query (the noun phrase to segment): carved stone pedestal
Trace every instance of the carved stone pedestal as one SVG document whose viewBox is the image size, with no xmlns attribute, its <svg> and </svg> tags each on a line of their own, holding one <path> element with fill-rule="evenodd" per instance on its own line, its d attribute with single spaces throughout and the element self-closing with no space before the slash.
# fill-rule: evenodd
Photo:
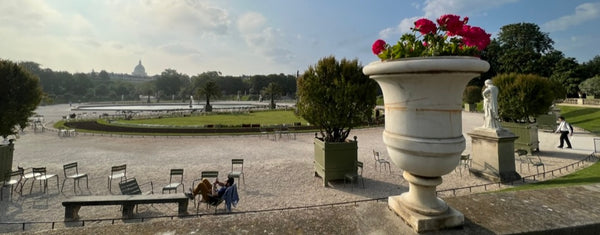
<svg viewBox="0 0 600 235">
<path fill-rule="evenodd" d="M 470 171 L 475 175 L 497 182 L 507 182 L 519 179 L 522 177 L 515 171 L 514 145 L 514 141 L 519 137 L 505 129 L 475 128 L 472 132 L 468 133 L 471 137 L 472 141 L 472 152 L 471 150 L 472 164 Z"/>
<path fill-rule="evenodd" d="M 425 215 L 412 210 L 404 205 L 408 205 L 402 195 L 398 196 L 390 196 L 388 199 L 388 207 L 398 215 L 417 232 L 434 231 L 447 228 L 462 226 L 464 222 L 464 215 L 460 212 L 450 207 L 442 213 L 434 215 Z"/>
</svg>

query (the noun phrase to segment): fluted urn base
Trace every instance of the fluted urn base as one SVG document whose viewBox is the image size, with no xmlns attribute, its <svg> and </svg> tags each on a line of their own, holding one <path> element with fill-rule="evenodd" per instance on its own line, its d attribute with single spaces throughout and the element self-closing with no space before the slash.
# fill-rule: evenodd
<svg viewBox="0 0 600 235">
<path fill-rule="evenodd" d="M 414 175 L 404 170 L 403 176 L 409 183 L 409 191 L 398 196 L 392 196 L 388 198 L 388 204 L 389 208 L 402 218 L 408 224 L 417 232 L 429 231 L 460 226 L 464 223 L 464 217 L 462 213 L 449 207 L 445 202 L 436 196 L 436 186 L 442 183 L 441 177 L 425 177 Z"/>
<path fill-rule="evenodd" d="M 462 226 L 464 222 L 464 215 L 460 212 L 450 207 L 442 213 L 437 215 L 424 215 L 414 211 L 405 206 L 408 205 L 403 198 L 403 194 L 399 196 L 392 196 L 388 198 L 388 207 L 405 221 L 408 225 L 412 227 L 415 232 L 419 232 L 434 231 L 442 229 Z"/>
</svg>

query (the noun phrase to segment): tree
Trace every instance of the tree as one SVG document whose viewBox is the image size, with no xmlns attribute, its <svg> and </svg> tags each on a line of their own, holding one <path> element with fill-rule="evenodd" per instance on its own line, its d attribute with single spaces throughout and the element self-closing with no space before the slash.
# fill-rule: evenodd
<svg viewBox="0 0 600 235">
<path fill-rule="evenodd" d="M 212 111 L 212 107 L 210 104 L 210 98 L 213 97 L 220 97 L 221 93 L 220 89 L 214 81 L 210 80 L 211 81 L 208 81 L 202 85 L 200 87 L 197 91 L 198 96 L 204 96 L 206 100 L 205 110 L 206 112 L 210 112 Z"/>
<path fill-rule="evenodd" d="M 101 80 L 106 81 L 110 80 L 110 76 L 109 75 L 105 70 L 100 70 L 102 71 L 98 74 L 98 78 Z"/>
<path fill-rule="evenodd" d="M 25 127 L 29 118 L 37 107 L 41 100 L 43 93 L 39 82 L 39 78 L 17 64 L 7 60 L 0 60 L 0 134 L 5 138 L 9 135 L 16 133 L 15 126 Z"/>
<path fill-rule="evenodd" d="M 600 96 L 600 75 L 596 75 L 595 77 L 587 79 L 579 85 L 579 89 L 584 93 L 587 95 L 592 95 L 596 97 Z"/>
<path fill-rule="evenodd" d="M 278 85 L 273 82 L 270 82 L 268 86 L 264 88 L 261 92 L 263 95 L 270 98 L 270 109 L 275 109 L 276 105 L 274 100 L 280 97 L 282 90 Z"/>
<path fill-rule="evenodd" d="M 595 76 L 600 75 L 600 55 L 597 55 L 592 59 L 581 66 L 582 68 L 582 78 L 586 79 L 591 78 Z"/>
<path fill-rule="evenodd" d="M 498 111 L 501 119 L 508 122 L 529 122 L 537 116 L 541 114 L 545 114 L 549 111 L 553 101 L 557 98 L 553 89 L 552 82 L 546 78 L 537 75 L 529 74 L 524 74 L 510 73 L 508 74 L 500 74 L 493 78 L 493 84 L 497 86 L 499 90 L 498 99 Z"/>
<path fill-rule="evenodd" d="M 562 85 L 566 90 L 567 95 L 571 97 L 577 97 L 579 92 L 579 85 L 582 81 L 579 70 L 581 69 L 579 65 L 574 58 L 563 58 L 556 62 L 550 79 L 556 81 Z"/>
<path fill-rule="evenodd" d="M 298 101 L 297 102 L 298 114 L 311 123 L 319 127 L 322 140 L 328 142 L 344 142 L 353 128 L 368 120 L 371 116 L 376 103 L 377 89 L 378 86 L 375 81 L 370 79 L 362 73 L 362 65 L 359 64 L 357 59 L 351 60 L 343 59 L 339 62 L 332 56 L 323 58 L 315 65 L 309 67 L 297 81 L 298 93 Z"/>
<path fill-rule="evenodd" d="M 494 40 L 497 46 L 493 45 L 484 53 L 485 57 L 492 66 L 498 66 L 494 69 L 496 73 L 510 73 L 533 74 L 542 75 L 549 67 L 541 67 L 541 60 L 543 56 L 554 51 L 553 44 L 553 40 L 545 33 L 541 32 L 538 25 L 531 23 L 518 23 L 516 24 L 511 24 L 501 27 L 498 37 Z"/>
<path fill-rule="evenodd" d="M 469 104 L 474 104 L 481 101 L 483 99 L 482 95 L 482 91 L 481 87 L 477 86 L 467 86 L 463 93 L 463 102 Z"/>
<path fill-rule="evenodd" d="M 184 84 L 183 80 L 189 79 L 187 75 L 179 73 L 173 69 L 167 69 L 162 72 L 155 82 L 156 86 L 156 92 L 159 92 L 164 95 L 170 96 L 175 94 L 179 94 L 180 89 L 182 88 L 182 84 Z"/>
</svg>

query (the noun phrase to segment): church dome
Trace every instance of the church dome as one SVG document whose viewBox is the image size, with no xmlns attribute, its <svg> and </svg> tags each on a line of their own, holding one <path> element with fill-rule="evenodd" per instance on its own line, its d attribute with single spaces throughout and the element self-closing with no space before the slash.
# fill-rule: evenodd
<svg viewBox="0 0 600 235">
<path fill-rule="evenodd" d="M 134 70 L 132 74 L 134 76 L 142 76 L 144 77 L 148 75 L 146 74 L 145 69 L 141 62 L 141 60 L 140 60 L 138 65 L 134 68 Z"/>
</svg>

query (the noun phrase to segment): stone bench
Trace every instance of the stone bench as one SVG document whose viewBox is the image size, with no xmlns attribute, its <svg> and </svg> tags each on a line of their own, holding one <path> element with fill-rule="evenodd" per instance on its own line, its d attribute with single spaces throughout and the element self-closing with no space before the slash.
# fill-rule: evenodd
<svg viewBox="0 0 600 235">
<path fill-rule="evenodd" d="M 178 203 L 178 211 L 180 216 L 187 214 L 187 210 L 189 198 L 182 193 L 180 194 L 161 194 L 139 195 L 115 195 L 93 196 L 76 196 L 63 201 L 62 204 L 65 208 L 65 221 L 71 221 L 78 220 L 79 218 L 78 212 L 81 206 L 93 206 L 116 205 L 122 205 L 122 214 L 123 218 L 132 218 L 134 207 L 139 204 L 173 203 Z"/>
</svg>

